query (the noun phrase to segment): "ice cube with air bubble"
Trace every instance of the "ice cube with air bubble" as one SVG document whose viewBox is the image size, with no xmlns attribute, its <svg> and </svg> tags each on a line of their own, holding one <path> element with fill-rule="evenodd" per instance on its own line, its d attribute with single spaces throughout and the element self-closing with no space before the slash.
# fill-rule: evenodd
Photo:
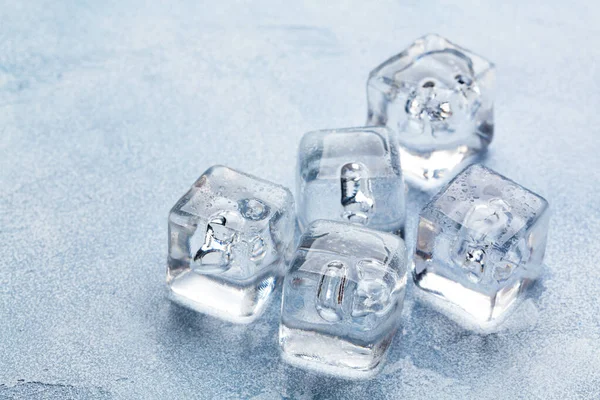
<svg viewBox="0 0 600 400">
<path fill-rule="evenodd" d="M 406 259 L 404 241 L 396 235 L 370 229 L 354 224 L 332 221 L 320 220 L 312 223 L 302 235 L 283 287 L 282 311 L 279 340 L 283 358 L 293 365 L 351 378 L 366 378 L 374 375 L 382 365 L 390 343 L 399 325 L 406 285 Z"/>
<path fill-rule="evenodd" d="M 353 223 L 380 230 L 403 233 L 405 218 L 405 190 L 398 153 L 398 147 L 388 129 L 384 127 L 358 127 L 315 131 L 305 134 L 299 147 L 297 181 L 298 220 L 301 228 L 305 228 L 310 222 L 320 219 L 336 220 Z"/>
<path fill-rule="evenodd" d="M 194 310 L 235 322 L 251 322 L 261 314 L 277 282 L 285 272 L 293 240 L 294 218 L 294 202 L 289 190 L 281 186 L 223 166 L 213 166 L 202 175 L 172 209 L 169 215 L 169 248 L 167 282 L 171 299 Z"/>
<path fill-rule="evenodd" d="M 528 287 L 538 279 L 542 271 L 549 219 L 548 203 L 545 199 L 507 178 L 479 164 L 474 164 L 463 171 L 447 185 L 425 206 L 420 215 L 414 259 L 413 276 L 419 297 L 440 310 L 448 316 L 468 328 L 483 332 L 495 331 L 524 296 Z"/>
<path fill-rule="evenodd" d="M 367 84 L 368 106 L 368 124 L 387 126 L 397 134 L 405 179 L 413 186 L 426 190 L 439 187 L 486 150 L 492 139 L 494 130 L 493 107 L 495 68 L 492 63 L 438 35 L 431 34 L 418 39 L 404 51 L 386 61 L 371 72 Z"/>
</svg>

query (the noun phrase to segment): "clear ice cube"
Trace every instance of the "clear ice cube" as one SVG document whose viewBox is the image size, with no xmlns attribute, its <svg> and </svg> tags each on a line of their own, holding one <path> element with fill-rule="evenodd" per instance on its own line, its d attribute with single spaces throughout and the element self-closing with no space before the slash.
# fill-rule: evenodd
<svg viewBox="0 0 600 400">
<path fill-rule="evenodd" d="M 446 182 L 487 148 L 493 136 L 493 96 L 495 73 L 493 64 L 465 49 L 460 47 L 437 35 L 427 35 L 415 41 L 408 49 L 386 61 L 371 72 L 367 83 L 368 105 L 368 124 L 388 126 L 397 134 L 405 179 L 413 186 L 426 190 L 438 187 Z"/>
<path fill-rule="evenodd" d="M 305 134 L 299 147 L 297 181 L 298 220 L 302 230 L 311 222 L 320 219 L 338 220 L 357 224 L 380 230 L 395 232 L 402 234 L 405 220 L 405 189 L 401 171 L 397 145 L 387 129 L 383 127 L 360 127 L 331 130 L 316 131 Z"/>
<path fill-rule="evenodd" d="M 399 324 L 406 286 L 406 259 L 404 241 L 395 235 L 365 228 L 358 225 L 334 221 L 319 220 L 312 223 L 301 237 L 290 270 L 284 281 L 282 310 L 279 340 L 283 358 L 291 364 L 337 375 L 356 378 L 369 377 L 376 373 L 383 360 Z"/>
<path fill-rule="evenodd" d="M 167 280 L 171 299 L 194 310 L 235 322 L 251 322 L 260 315 L 279 278 L 285 271 L 285 266 L 289 261 L 294 228 L 294 202 L 289 190 L 281 186 L 223 166 L 213 166 L 204 173 L 172 209 L 169 215 L 169 250 Z"/>
<path fill-rule="evenodd" d="M 420 214 L 413 270 L 413 278 L 423 298 L 466 327 L 485 332 L 495 330 L 523 294 L 525 289 L 540 276 L 545 249 L 549 217 L 548 204 L 545 199 L 510 180 L 479 164 L 474 164 L 459 174 L 426 205 Z"/>
</svg>

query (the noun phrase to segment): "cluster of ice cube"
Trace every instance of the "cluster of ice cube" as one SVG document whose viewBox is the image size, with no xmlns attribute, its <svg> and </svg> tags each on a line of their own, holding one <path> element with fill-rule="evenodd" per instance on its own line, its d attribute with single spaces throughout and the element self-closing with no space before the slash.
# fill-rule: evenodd
<svg viewBox="0 0 600 400">
<path fill-rule="evenodd" d="M 482 331 L 494 330 L 541 272 L 548 225 L 548 204 L 544 199 L 512 181 L 476 163 L 451 178 L 487 148 L 493 134 L 492 105 L 494 72 L 492 64 L 434 34 L 421 38 L 403 52 L 380 65 L 370 74 L 368 82 L 368 126 L 315 131 L 305 134 L 299 146 L 297 171 L 296 206 L 291 192 L 284 187 L 223 166 L 213 166 L 202 175 L 172 209 L 169 218 L 169 250 L 167 282 L 171 299 L 185 306 L 229 321 L 249 323 L 259 317 L 279 281 L 283 280 L 279 341 L 283 358 L 292 364 L 349 377 L 372 376 L 380 367 L 400 323 L 409 263 L 418 296 L 467 327 Z M 406 218 L 404 177 L 415 190 L 428 190 L 446 184 L 421 211 L 414 253 L 409 258 L 403 238 Z M 295 240 L 295 221 L 303 234 Z"/>
</svg>

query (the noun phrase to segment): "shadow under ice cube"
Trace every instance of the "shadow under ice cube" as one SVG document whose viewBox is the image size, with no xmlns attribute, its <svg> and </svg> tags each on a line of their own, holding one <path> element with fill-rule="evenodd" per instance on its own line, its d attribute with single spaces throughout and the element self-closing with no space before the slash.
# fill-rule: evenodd
<svg viewBox="0 0 600 400">
<path fill-rule="evenodd" d="M 367 86 L 369 108 L 367 124 L 387 126 L 397 133 L 404 176 L 408 183 L 422 189 L 435 188 L 452 178 L 461 169 L 487 148 L 493 136 L 493 96 L 495 73 L 493 64 L 437 35 L 427 35 L 415 41 L 408 49 L 386 61 L 370 73 Z"/>
<path fill-rule="evenodd" d="M 413 277 L 417 287 L 423 290 L 421 297 L 430 301 L 460 323 L 468 327 L 483 331 L 494 330 L 521 296 L 523 292 L 540 274 L 545 250 L 549 217 L 548 204 L 543 198 L 478 163 L 467 168 L 437 194 L 422 211 L 420 216 L 414 262 Z"/>
<path fill-rule="evenodd" d="M 169 217 L 169 252 L 167 282 L 172 300 L 195 310 L 235 322 L 250 322 L 260 315 L 279 277 L 283 274 L 293 238 L 294 205 L 291 193 L 283 187 L 223 166 L 214 166 L 205 172 L 171 210 Z"/>
<path fill-rule="evenodd" d="M 348 377 L 368 377 L 374 374 L 381 364 L 399 324 L 406 284 L 406 262 L 404 242 L 398 236 L 345 223 L 321 220 L 310 225 L 302 236 L 293 260 L 290 273 L 286 276 L 284 284 L 280 336 L 280 342 L 283 358 L 292 364 Z"/>
<path fill-rule="evenodd" d="M 316 131 L 305 134 L 299 147 L 297 181 L 298 220 L 301 228 L 305 228 L 310 222 L 320 219 L 338 220 L 366 226 L 370 228 L 400 233 L 403 232 L 405 220 L 405 188 L 401 170 L 397 147 L 388 129 L 381 127 L 361 127 Z"/>
</svg>

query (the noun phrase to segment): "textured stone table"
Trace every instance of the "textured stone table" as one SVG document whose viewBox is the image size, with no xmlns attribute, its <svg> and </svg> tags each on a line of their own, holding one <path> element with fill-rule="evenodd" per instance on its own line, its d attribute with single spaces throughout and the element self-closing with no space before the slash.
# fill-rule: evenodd
<svg viewBox="0 0 600 400">
<path fill-rule="evenodd" d="M 217 6 L 191 1 L 40 1 L 0 0 L 0 398 L 167 399 L 194 398 L 399 398 L 403 399 L 600 398 L 600 133 L 599 6 L 590 2 L 503 1 L 488 9 L 475 2 L 380 2 L 374 5 L 310 1 L 302 5 L 267 0 L 251 5 L 225 1 Z M 253 327 L 235 326 L 183 310 L 165 300 L 166 218 L 170 206 L 209 165 L 219 162 L 293 187 L 296 147 L 303 132 L 313 129 L 359 125 L 366 120 L 365 80 L 370 69 L 427 32 L 437 32 L 497 62 L 496 135 L 485 164 L 545 196 L 553 208 L 545 278 L 502 332 L 484 337 L 468 333 L 436 313 L 414 303 L 410 290 L 401 331 L 395 338 L 385 371 L 374 381 L 350 382 L 315 375 L 280 364 L 276 344 L 279 300 L 272 302 L 265 316 Z M 410 193 L 410 227 L 427 195 Z"/>
</svg>

